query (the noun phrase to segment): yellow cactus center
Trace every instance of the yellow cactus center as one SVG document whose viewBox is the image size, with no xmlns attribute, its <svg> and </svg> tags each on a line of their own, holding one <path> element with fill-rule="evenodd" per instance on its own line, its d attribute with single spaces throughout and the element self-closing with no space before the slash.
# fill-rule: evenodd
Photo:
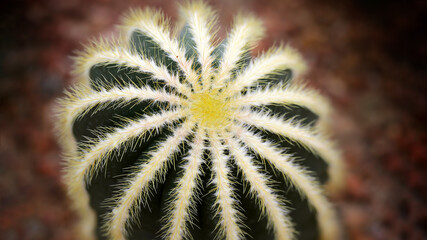
<svg viewBox="0 0 427 240">
<path fill-rule="evenodd" d="M 204 127 L 219 127 L 224 126 L 228 123 L 229 105 L 225 99 L 222 94 L 217 91 L 208 90 L 198 93 L 194 93 L 191 97 L 191 105 L 190 110 L 194 119 L 199 122 L 200 125 Z"/>
</svg>

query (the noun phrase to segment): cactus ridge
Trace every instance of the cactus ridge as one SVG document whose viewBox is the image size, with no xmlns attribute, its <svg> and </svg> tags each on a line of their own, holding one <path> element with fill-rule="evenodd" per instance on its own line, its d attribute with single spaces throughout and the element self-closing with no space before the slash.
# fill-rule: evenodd
<svg viewBox="0 0 427 240">
<path fill-rule="evenodd" d="M 216 36 L 216 14 L 206 3 L 195 1 L 180 6 L 180 31 L 170 31 L 170 22 L 161 12 L 152 9 L 134 10 L 124 17 L 121 36 L 114 40 L 96 39 L 76 59 L 75 71 L 79 81 L 60 102 L 58 128 L 65 151 L 67 171 L 65 178 L 70 195 L 82 217 L 81 237 L 92 238 L 93 229 L 97 229 L 98 236 L 114 240 L 126 239 L 136 236 L 133 229 L 143 228 L 148 223 L 143 217 L 161 213 L 155 225 L 153 236 L 173 240 L 195 238 L 198 225 L 202 224 L 200 205 L 208 194 L 213 197 L 207 211 L 211 216 L 202 215 L 214 223 L 207 236 L 218 239 L 244 239 L 250 237 L 251 227 L 244 205 L 249 200 L 253 202 L 260 213 L 259 217 L 265 219 L 269 233 L 276 239 L 288 240 L 303 236 L 290 213 L 294 210 L 287 196 L 294 189 L 298 198 L 307 203 L 317 223 L 320 239 L 338 239 L 339 233 L 336 215 L 323 190 L 323 184 L 330 188 L 338 188 L 342 180 L 340 155 L 333 143 L 327 136 L 325 126 L 330 111 L 328 102 L 320 95 L 297 81 L 289 82 L 291 77 L 299 77 L 305 70 L 305 63 L 297 51 L 288 46 L 275 47 L 251 60 L 250 52 L 264 34 L 262 23 L 256 17 L 240 14 L 236 16 L 228 37 L 221 43 Z M 101 198 L 90 190 L 99 186 L 98 178 L 107 175 L 112 184 L 100 201 L 104 212 L 94 207 L 94 199 Z M 152 202 L 158 200 L 161 189 L 169 189 L 161 209 L 150 209 Z M 309 163 L 305 156 L 309 156 L 319 162 Z M 124 168 L 115 170 L 109 166 L 115 164 Z M 325 170 L 315 170 L 319 166 Z"/>
</svg>

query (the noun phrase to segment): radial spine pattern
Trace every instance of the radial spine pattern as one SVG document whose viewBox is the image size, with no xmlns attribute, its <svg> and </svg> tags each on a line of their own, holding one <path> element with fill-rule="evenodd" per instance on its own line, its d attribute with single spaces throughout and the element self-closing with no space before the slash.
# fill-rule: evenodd
<svg viewBox="0 0 427 240">
<path fill-rule="evenodd" d="M 250 52 L 263 35 L 262 23 L 253 16 L 239 15 L 235 18 L 229 36 L 221 42 L 216 37 L 215 12 L 203 2 L 192 2 L 180 6 L 181 26 L 180 31 L 170 32 L 170 22 L 161 12 L 151 9 L 133 10 L 124 18 L 121 37 L 114 40 L 96 40 L 76 60 L 76 72 L 80 80 L 60 103 L 57 125 L 65 151 L 67 173 L 65 177 L 70 196 L 81 216 L 81 238 L 104 238 L 114 240 L 163 238 L 173 240 L 204 237 L 228 240 L 265 237 L 283 240 L 298 239 L 337 239 L 339 235 L 337 220 L 333 209 L 323 192 L 324 186 L 335 190 L 342 182 L 340 156 L 333 144 L 324 134 L 330 107 L 323 97 L 295 81 L 290 82 L 291 76 L 297 78 L 306 69 L 299 53 L 287 46 L 278 46 L 251 60 Z M 314 219 L 315 230 L 313 234 L 300 225 L 307 224 L 305 219 Z M 256 229 L 258 225 L 266 230 L 265 236 Z"/>
</svg>

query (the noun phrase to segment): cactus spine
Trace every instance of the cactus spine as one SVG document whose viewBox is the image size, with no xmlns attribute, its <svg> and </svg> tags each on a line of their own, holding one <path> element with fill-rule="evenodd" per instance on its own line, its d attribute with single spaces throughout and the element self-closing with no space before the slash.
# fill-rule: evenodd
<svg viewBox="0 0 427 240">
<path fill-rule="evenodd" d="M 250 236 L 256 239 L 337 239 L 339 231 L 334 211 L 323 192 L 324 185 L 336 189 L 341 180 L 340 156 L 324 133 L 324 126 L 329 113 L 329 106 L 322 96 L 295 81 L 289 82 L 292 76 L 298 77 L 306 68 L 299 54 L 290 47 L 278 46 L 252 60 L 249 52 L 263 35 L 262 23 L 253 16 L 238 15 L 235 19 L 229 36 L 219 44 L 215 34 L 215 12 L 203 2 L 191 2 L 179 7 L 183 25 L 180 32 L 169 32 L 170 24 L 161 12 L 150 9 L 132 11 L 124 18 L 121 37 L 114 40 L 97 40 L 76 58 L 76 70 L 79 81 L 60 102 L 57 125 L 65 151 L 67 173 L 65 177 L 70 196 L 81 215 L 81 238 L 104 238 L 113 240 L 162 238 L 167 239 L 244 239 Z"/>
</svg>

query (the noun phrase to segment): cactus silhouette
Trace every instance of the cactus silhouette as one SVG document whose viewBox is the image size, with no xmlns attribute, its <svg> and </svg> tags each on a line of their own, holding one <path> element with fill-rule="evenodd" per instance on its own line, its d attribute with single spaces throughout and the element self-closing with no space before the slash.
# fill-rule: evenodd
<svg viewBox="0 0 427 240">
<path fill-rule="evenodd" d="M 338 239 L 339 229 L 334 210 L 324 194 L 324 188 L 337 189 L 342 180 L 340 156 L 325 132 L 330 107 L 326 100 L 315 91 L 307 89 L 299 80 L 306 67 L 300 55 L 288 46 L 278 46 L 255 58 L 249 54 L 264 33 L 262 23 L 253 16 L 241 14 L 235 17 L 229 35 L 222 42 L 215 36 L 216 13 L 203 2 L 190 2 L 180 6 L 180 18 L 179 31 L 170 31 L 170 21 L 160 12 L 152 9 L 132 10 L 124 17 L 121 37 L 110 40 L 101 39 L 93 42 L 76 59 L 76 74 L 79 82 L 60 100 L 57 125 L 66 160 L 65 182 L 76 209 L 80 214 L 80 239 L 243 239 Z"/>
</svg>

